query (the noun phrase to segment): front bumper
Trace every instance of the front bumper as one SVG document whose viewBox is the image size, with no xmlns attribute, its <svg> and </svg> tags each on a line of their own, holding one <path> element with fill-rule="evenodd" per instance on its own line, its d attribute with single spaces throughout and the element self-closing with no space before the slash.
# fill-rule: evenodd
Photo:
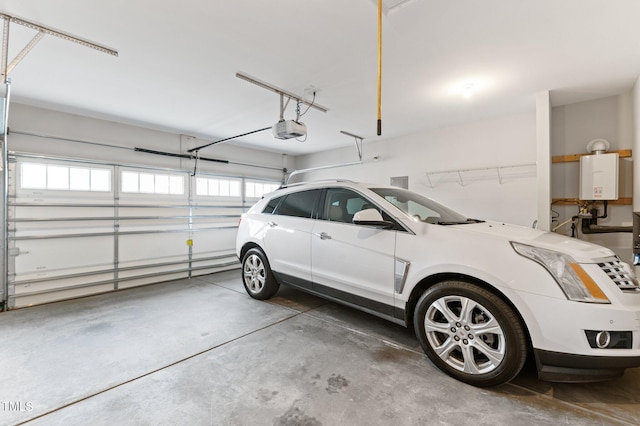
<svg viewBox="0 0 640 426">
<path fill-rule="evenodd" d="M 538 377 L 542 380 L 553 382 L 580 383 L 603 381 L 622 376 L 626 368 L 640 367 L 640 356 L 632 356 L 628 357 L 618 356 L 589 356 L 563 353 L 534 349 L 535 358 L 538 371 Z"/>
</svg>

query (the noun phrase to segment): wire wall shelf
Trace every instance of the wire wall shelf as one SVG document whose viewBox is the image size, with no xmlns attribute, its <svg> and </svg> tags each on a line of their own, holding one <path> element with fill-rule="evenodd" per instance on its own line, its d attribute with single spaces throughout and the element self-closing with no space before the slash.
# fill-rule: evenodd
<svg viewBox="0 0 640 426">
<path fill-rule="evenodd" d="M 478 168 L 458 169 L 430 172 L 425 173 L 427 178 L 428 184 L 432 189 L 438 184 L 451 183 L 456 183 L 463 187 L 470 182 L 486 180 L 497 180 L 501 185 L 507 180 L 521 178 L 536 177 L 536 163 Z"/>
</svg>

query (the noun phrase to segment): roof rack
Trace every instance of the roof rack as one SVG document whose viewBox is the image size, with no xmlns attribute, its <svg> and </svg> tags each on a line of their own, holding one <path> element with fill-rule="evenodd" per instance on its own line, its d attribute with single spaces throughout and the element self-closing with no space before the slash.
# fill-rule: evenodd
<svg viewBox="0 0 640 426">
<path fill-rule="evenodd" d="M 315 167 L 303 169 L 298 169 L 291 172 L 287 179 L 285 183 L 288 183 L 294 176 L 308 172 L 322 170 L 331 169 L 341 167 L 356 165 L 362 164 L 362 160 L 361 151 L 359 150 L 360 161 L 339 164 Z"/>
<path fill-rule="evenodd" d="M 358 182 L 346 179 L 322 179 L 320 180 L 304 181 L 292 183 L 286 183 L 280 186 L 279 190 L 280 189 L 298 186 L 307 184 L 316 183 L 344 183 L 342 182 L 351 183 L 356 183 Z"/>
</svg>

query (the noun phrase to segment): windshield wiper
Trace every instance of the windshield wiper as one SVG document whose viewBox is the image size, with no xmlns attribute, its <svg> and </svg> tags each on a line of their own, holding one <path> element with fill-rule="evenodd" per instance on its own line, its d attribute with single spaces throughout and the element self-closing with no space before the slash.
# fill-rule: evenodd
<svg viewBox="0 0 640 426">
<path fill-rule="evenodd" d="M 468 224 L 475 223 L 482 223 L 485 221 L 477 219 L 473 219 L 469 218 L 471 219 L 467 219 L 464 221 L 437 221 L 436 224 L 445 226 L 454 225 Z"/>
</svg>

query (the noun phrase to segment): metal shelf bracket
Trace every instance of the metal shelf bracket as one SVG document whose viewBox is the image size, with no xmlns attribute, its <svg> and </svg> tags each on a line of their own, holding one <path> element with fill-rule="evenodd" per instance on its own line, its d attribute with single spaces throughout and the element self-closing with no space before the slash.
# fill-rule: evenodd
<svg viewBox="0 0 640 426">
<path fill-rule="evenodd" d="M 118 51 L 105 46 L 64 32 L 13 16 L 2 13 L 0 13 L 0 18 L 3 24 L 3 33 L 2 48 L 0 66 L 0 76 L 2 83 L 6 84 L 10 73 L 18 64 L 37 44 L 45 35 L 50 35 L 70 41 L 114 56 L 118 56 Z M 9 35 L 11 22 L 37 31 L 37 33 L 16 56 L 10 63 L 8 60 Z"/>
</svg>

